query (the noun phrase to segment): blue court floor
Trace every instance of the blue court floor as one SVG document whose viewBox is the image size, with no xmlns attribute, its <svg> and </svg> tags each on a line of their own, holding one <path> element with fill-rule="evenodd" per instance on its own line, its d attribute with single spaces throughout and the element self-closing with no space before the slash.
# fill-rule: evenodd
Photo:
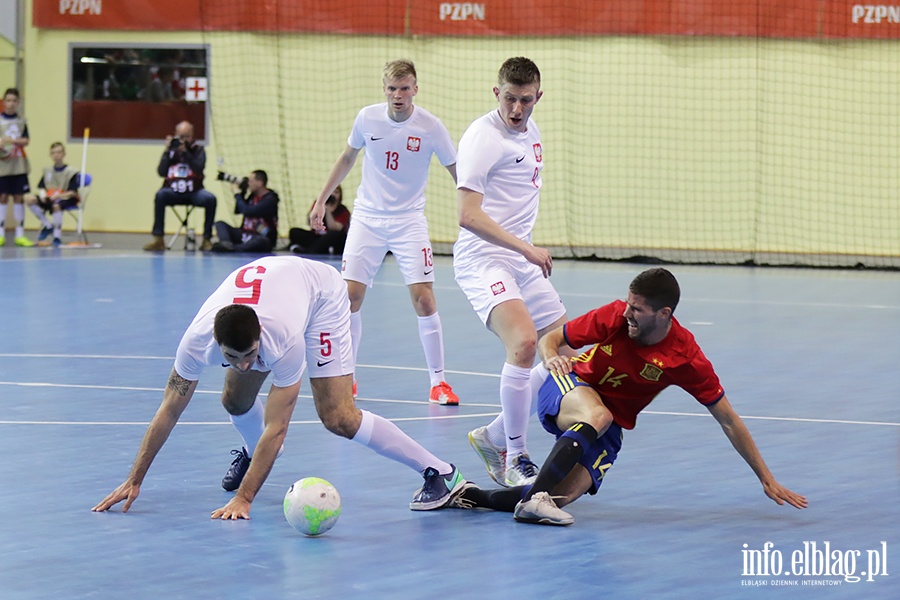
<svg viewBox="0 0 900 600">
<path fill-rule="evenodd" d="M 585 598 L 900 598 L 900 274 L 894 272 L 671 266 L 683 289 L 676 315 L 695 335 L 716 368 L 731 402 L 745 419 L 776 479 L 810 499 L 807 511 L 774 505 L 707 411 L 679 389 L 667 390 L 642 414 L 599 493 L 567 507 L 576 519 L 572 527 L 556 528 L 515 523 L 510 514 L 450 509 L 423 513 L 409 511 L 407 503 L 422 480 L 415 472 L 326 432 L 315 416 L 305 381 L 284 450 L 254 504 L 249 522 L 214 522 L 208 515 L 229 499 L 219 484 L 240 441 L 219 401 L 223 370 L 211 370 L 150 470 L 131 512 L 92 513 L 90 509 L 125 478 L 147 424 L 159 405 L 178 341 L 199 305 L 230 271 L 250 258 L 171 252 L 159 257 L 137 251 L 3 248 L 0 254 L 3 347 L 0 352 L 0 499 L 6 514 L 0 527 L 0 599 L 161 598 L 442 598 L 580 599 Z M 465 436 L 497 415 L 502 346 L 480 323 L 454 282 L 449 257 L 440 257 L 435 288 L 444 329 L 448 379 L 462 399 L 458 409 L 428 405 L 428 380 L 407 291 L 390 257 L 364 303 L 358 405 L 388 418 L 481 486 L 492 484 Z M 552 278 L 572 317 L 621 296 L 642 265 L 557 261 Z M 294 533 L 282 516 L 282 497 L 292 482 L 306 475 L 327 478 L 341 491 L 344 512 L 334 529 L 315 540 Z M 528 436 L 532 456 L 541 463 L 553 441 L 534 421 Z"/>
</svg>

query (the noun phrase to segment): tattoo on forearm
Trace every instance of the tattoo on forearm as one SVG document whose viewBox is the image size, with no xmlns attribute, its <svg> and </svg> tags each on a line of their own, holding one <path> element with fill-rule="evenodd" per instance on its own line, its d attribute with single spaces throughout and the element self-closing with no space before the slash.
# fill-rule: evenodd
<svg viewBox="0 0 900 600">
<path fill-rule="evenodd" d="M 173 369 L 167 382 L 167 386 L 178 392 L 181 396 L 185 396 L 187 393 L 191 382 L 182 377 Z"/>
</svg>

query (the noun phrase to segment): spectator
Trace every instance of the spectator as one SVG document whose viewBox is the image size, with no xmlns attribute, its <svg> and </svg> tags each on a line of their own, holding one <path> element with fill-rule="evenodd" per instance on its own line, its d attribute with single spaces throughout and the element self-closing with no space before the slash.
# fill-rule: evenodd
<svg viewBox="0 0 900 600">
<path fill-rule="evenodd" d="M 204 172 L 206 160 L 205 149 L 194 141 L 194 127 L 189 121 L 182 121 L 175 127 L 175 135 L 166 137 L 166 148 L 161 157 L 158 167 L 158 174 L 165 179 L 163 187 L 156 193 L 152 234 L 154 238 L 152 242 L 143 247 L 145 251 L 166 251 L 164 236 L 165 209 L 169 205 L 190 205 L 203 207 L 205 211 L 203 239 L 199 250 L 208 251 L 212 248 L 211 239 L 217 201 L 215 196 L 203 187 Z"/>
<path fill-rule="evenodd" d="M 290 250 L 297 254 L 331 254 L 342 255 L 347 236 L 347 232 L 350 225 L 351 213 L 342 203 L 342 188 L 339 184 L 326 201 L 324 219 L 325 231 L 309 230 L 298 228 L 291 228 L 289 232 Z"/>
<path fill-rule="evenodd" d="M 221 221 L 215 222 L 215 229 L 218 240 L 212 247 L 212 252 L 243 252 L 268 253 L 273 250 L 277 241 L 278 217 L 278 206 L 279 198 L 276 192 L 267 188 L 268 179 L 265 170 L 254 170 L 247 178 L 247 198 L 240 182 L 231 182 L 235 203 L 234 213 L 244 215 L 240 229 Z"/>
<path fill-rule="evenodd" d="M 54 164 L 45 169 L 37 187 L 39 191 L 37 195 L 30 194 L 26 196 L 27 203 L 30 209 L 42 223 L 43 227 L 38 237 L 39 242 L 43 241 L 52 233 L 53 237 L 52 244 L 57 247 L 61 245 L 61 235 L 63 216 L 63 211 L 77 206 L 80 200 L 79 195 L 80 178 L 78 170 L 65 164 L 65 146 L 60 142 L 55 142 L 50 147 L 50 157 Z M 46 212 L 52 212 L 53 217 L 52 225 L 45 215 Z"/>
<path fill-rule="evenodd" d="M 150 80 L 147 88 L 143 96 L 144 99 L 151 102 L 161 102 L 175 100 L 172 86 L 174 73 L 171 67 L 151 67 L 150 72 Z"/>
</svg>

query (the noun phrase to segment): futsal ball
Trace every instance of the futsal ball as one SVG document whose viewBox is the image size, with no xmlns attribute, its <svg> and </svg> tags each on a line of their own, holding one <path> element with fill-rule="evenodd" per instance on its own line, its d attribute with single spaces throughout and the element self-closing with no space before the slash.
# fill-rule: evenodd
<svg viewBox="0 0 900 600">
<path fill-rule="evenodd" d="M 285 494 L 283 508 L 286 520 L 295 530 L 308 536 L 318 536 L 330 530 L 336 523 L 341 513 L 342 508 L 340 496 L 336 488 L 326 480 L 316 477 L 306 477 L 295 482 Z"/>
</svg>

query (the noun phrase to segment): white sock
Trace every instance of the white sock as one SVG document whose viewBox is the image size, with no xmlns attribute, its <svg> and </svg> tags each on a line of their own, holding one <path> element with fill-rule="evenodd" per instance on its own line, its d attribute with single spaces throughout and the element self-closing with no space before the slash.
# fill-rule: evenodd
<svg viewBox="0 0 900 600">
<path fill-rule="evenodd" d="M 362 320 L 360 311 L 350 313 L 350 329 L 352 352 L 354 368 L 357 363 L 357 356 L 362 333 Z M 354 381 L 356 381 L 356 376 L 354 372 Z"/>
<path fill-rule="evenodd" d="M 550 372 L 544 367 L 543 362 L 539 362 L 530 370 L 530 383 L 532 392 L 530 414 L 533 415 L 537 414 L 538 406 L 538 399 L 539 391 L 546 379 L 550 376 Z"/>
<path fill-rule="evenodd" d="M 418 330 L 420 339 L 425 355 L 432 388 L 444 381 L 444 351 L 442 335 L 442 327 L 439 315 L 436 311 L 433 315 L 418 318 Z"/>
<path fill-rule="evenodd" d="M 359 429 L 352 440 L 371 449 L 382 456 L 401 463 L 423 474 L 427 467 L 436 468 L 440 474 L 445 475 L 450 473 L 452 469 L 451 465 L 439 459 L 411 438 L 390 421 L 380 416 L 362 409 L 362 421 Z"/>
<path fill-rule="evenodd" d="M 24 236 L 24 227 L 25 209 L 24 204 L 14 203 L 14 217 L 16 222 L 15 235 L 18 238 Z"/>
<path fill-rule="evenodd" d="M 500 413 L 486 428 L 487 439 L 495 446 L 499 448 L 506 448 L 506 438 L 503 420 L 504 418 L 504 414 L 501 409 Z"/>
<path fill-rule="evenodd" d="M 519 367 L 505 362 L 501 372 L 500 395 L 504 429 L 506 434 L 505 445 L 507 449 L 507 463 L 520 454 L 527 452 L 526 448 L 527 430 L 530 413 L 531 399 L 530 376 L 530 369 Z"/>
<path fill-rule="evenodd" d="M 536 414 L 538 409 L 538 397 L 540 388 L 545 380 L 549 377 L 550 373 L 544 366 L 541 361 L 530 370 L 530 382 L 532 393 L 530 412 L 530 416 Z M 506 438 L 503 420 L 503 413 L 501 412 L 487 427 L 486 431 L 488 440 L 495 446 L 503 448 L 506 444 Z"/>
<path fill-rule="evenodd" d="M 43 210 L 36 204 L 29 204 L 28 207 L 31 211 L 41 222 L 43 227 L 46 228 L 51 226 L 50 222 L 47 219 Z"/>
<path fill-rule="evenodd" d="M 248 456 L 252 457 L 255 448 L 264 430 L 264 404 L 258 397 L 252 407 L 245 413 L 241 415 L 230 415 L 230 420 L 241 436 L 244 442 L 244 447 Z"/>
<path fill-rule="evenodd" d="M 62 224 L 63 220 L 63 215 L 62 211 L 58 211 L 53 213 L 53 237 L 57 239 L 61 237 Z"/>
</svg>

